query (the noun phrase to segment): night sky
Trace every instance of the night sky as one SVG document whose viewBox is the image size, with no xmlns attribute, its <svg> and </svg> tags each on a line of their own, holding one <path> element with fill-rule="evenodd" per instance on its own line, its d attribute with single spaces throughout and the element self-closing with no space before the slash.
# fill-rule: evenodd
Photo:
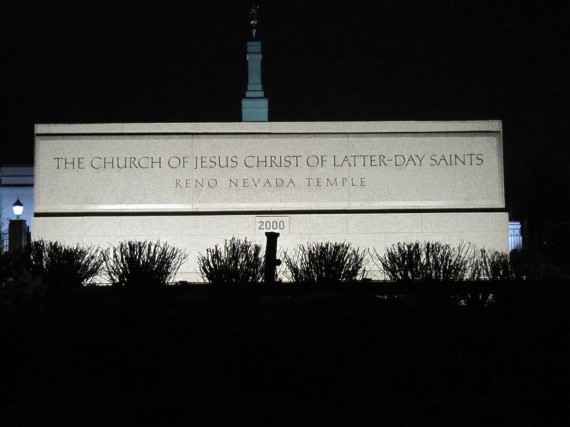
<svg viewBox="0 0 570 427">
<path fill-rule="evenodd" d="M 465 120 L 496 119 L 503 120 L 507 208 L 517 220 L 529 215 L 539 221 L 570 221 L 562 206 L 570 203 L 569 47 L 564 38 L 570 19 L 562 1 L 556 3 L 515 1 L 393 1 L 389 2 L 273 1 L 260 1 L 260 39 L 263 43 L 263 80 L 271 121 Z M 247 69 L 245 54 L 249 1 L 90 0 L 58 1 L 3 0 L 0 4 L 2 73 L 0 99 L 1 133 L 0 164 L 33 163 L 33 125 L 37 123 L 144 122 L 224 122 L 241 120 L 241 100 L 246 89 Z"/>
</svg>

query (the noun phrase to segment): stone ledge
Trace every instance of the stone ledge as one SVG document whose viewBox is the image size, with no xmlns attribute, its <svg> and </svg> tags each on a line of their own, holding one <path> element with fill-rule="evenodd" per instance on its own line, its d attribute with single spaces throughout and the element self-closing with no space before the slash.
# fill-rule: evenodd
<svg viewBox="0 0 570 427">
<path fill-rule="evenodd" d="M 384 122 L 380 121 L 368 122 L 275 122 L 257 123 L 239 122 L 213 123 L 111 123 L 89 124 L 35 124 L 35 134 L 39 136 L 46 135 L 77 134 L 108 134 L 185 133 L 190 134 L 213 133 L 352 133 L 402 133 L 475 132 L 501 132 L 503 123 L 499 120 L 489 120 L 485 121 L 394 121 Z"/>
</svg>

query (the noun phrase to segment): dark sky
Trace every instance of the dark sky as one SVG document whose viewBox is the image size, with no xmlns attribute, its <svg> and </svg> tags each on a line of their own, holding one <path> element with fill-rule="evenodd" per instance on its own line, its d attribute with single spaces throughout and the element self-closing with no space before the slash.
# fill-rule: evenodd
<svg viewBox="0 0 570 427">
<path fill-rule="evenodd" d="M 260 1 L 260 38 L 264 45 L 263 82 L 272 121 L 403 120 L 450 120 L 503 119 L 507 206 L 518 217 L 528 212 L 545 220 L 570 220 L 561 207 L 563 203 L 570 204 L 570 173 L 569 48 L 564 36 L 570 21 L 564 2 L 438 0 L 434 1 L 275 1 Z M 33 123 L 240 121 L 247 72 L 245 54 L 249 1 L 109 0 L 74 1 L 4 0 L 0 3 L 2 73 L 0 99 L 1 132 L 0 165 L 33 162 Z"/>
</svg>

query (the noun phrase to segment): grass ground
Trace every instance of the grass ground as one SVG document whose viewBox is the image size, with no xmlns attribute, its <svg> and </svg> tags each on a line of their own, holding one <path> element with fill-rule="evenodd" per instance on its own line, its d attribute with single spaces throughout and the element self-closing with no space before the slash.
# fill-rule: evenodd
<svg viewBox="0 0 570 427">
<path fill-rule="evenodd" d="M 509 425 L 526 426 L 569 425 L 570 323 L 568 286 L 559 284 L 556 288 L 501 297 L 491 306 L 456 306 L 430 292 L 411 294 L 404 298 L 379 298 L 371 286 L 360 292 L 330 289 L 303 291 L 280 290 L 269 292 L 254 288 L 173 287 L 162 292 L 142 295 L 124 294 L 114 289 L 83 289 L 78 292 L 15 303 L 1 308 L 0 425 L 160 426 L 221 425 L 263 425 L 267 426 L 310 425 Z"/>
</svg>

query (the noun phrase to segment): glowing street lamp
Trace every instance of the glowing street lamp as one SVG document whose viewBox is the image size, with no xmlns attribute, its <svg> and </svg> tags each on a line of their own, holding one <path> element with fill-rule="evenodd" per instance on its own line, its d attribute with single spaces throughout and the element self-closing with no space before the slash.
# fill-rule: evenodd
<svg viewBox="0 0 570 427">
<path fill-rule="evenodd" d="M 20 202 L 19 197 L 16 202 L 12 205 L 13 212 L 17 219 L 19 220 L 21 215 L 22 215 L 24 209 L 24 205 Z"/>
</svg>

